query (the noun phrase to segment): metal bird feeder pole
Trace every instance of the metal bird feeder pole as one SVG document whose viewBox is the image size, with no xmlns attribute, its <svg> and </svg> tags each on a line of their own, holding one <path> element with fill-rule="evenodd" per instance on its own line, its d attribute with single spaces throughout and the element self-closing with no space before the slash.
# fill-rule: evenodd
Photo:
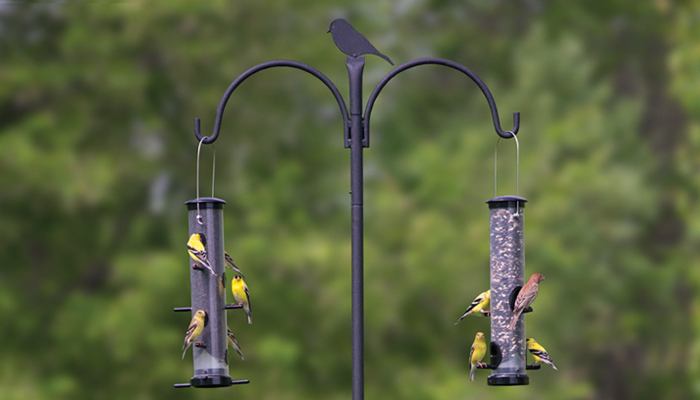
<svg viewBox="0 0 700 400">
<path fill-rule="evenodd" d="M 464 66 L 454 61 L 437 58 L 422 58 L 405 63 L 394 68 L 376 85 L 369 97 L 363 113 L 362 82 L 365 59 L 364 54 L 373 54 L 378 55 L 376 51 L 351 53 L 347 49 L 354 44 L 369 44 L 364 37 L 351 27 L 340 32 L 332 32 L 337 47 L 347 55 L 346 64 L 349 80 L 349 113 L 345 101 L 334 83 L 322 73 L 310 66 L 296 61 L 284 60 L 271 61 L 254 66 L 242 73 L 232 82 L 224 93 L 218 105 L 213 130 L 209 136 L 202 135 L 200 119 L 196 117 L 194 128 L 195 138 L 205 144 L 210 144 L 216 141 L 219 135 L 225 108 L 232 94 L 246 79 L 259 72 L 270 68 L 283 67 L 301 70 L 312 75 L 321 81 L 331 92 L 338 104 L 343 123 L 343 142 L 345 147 L 350 149 L 351 193 L 351 238 L 352 250 L 351 254 L 352 338 L 352 400 L 364 400 L 364 330 L 363 273 L 363 149 L 370 146 L 370 119 L 372 110 L 377 97 L 390 80 L 402 72 L 421 65 L 440 65 L 459 71 L 473 81 L 481 91 L 489 106 L 496 134 L 503 138 L 512 138 L 519 131 L 519 113 L 513 113 L 513 128 L 509 130 L 502 130 L 495 101 L 486 84 L 474 73 Z M 217 267 L 221 267 L 221 253 L 216 253 L 215 258 Z"/>
</svg>

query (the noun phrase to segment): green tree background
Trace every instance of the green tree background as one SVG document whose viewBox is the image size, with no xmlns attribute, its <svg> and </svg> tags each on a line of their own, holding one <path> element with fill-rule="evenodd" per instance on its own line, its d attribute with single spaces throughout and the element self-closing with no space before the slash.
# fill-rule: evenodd
<svg viewBox="0 0 700 400">
<path fill-rule="evenodd" d="M 268 71 L 246 82 L 230 103 L 219 142 L 203 149 L 202 182 L 209 182 L 212 147 L 217 150 L 217 195 L 226 199 L 226 245 L 247 273 L 256 309 L 255 324 L 247 327 L 238 313 L 230 318 L 248 358 L 232 365 L 232 376 L 252 379 L 250 385 L 218 390 L 173 390 L 170 385 L 190 378 L 192 362 L 178 358 L 187 317 L 169 310 L 189 302 L 185 200 L 194 197 L 195 140 L 192 134 L 192 117 L 200 116 L 209 131 L 216 104 L 228 83 L 248 66 L 275 58 L 297 59 L 319 68 L 347 91 L 344 59 L 325 32 L 330 19 L 344 15 L 398 63 L 420 56 L 441 56 L 465 63 L 489 83 L 508 127 L 512 111 L 521 111 L 521 194 L 529 198 L 526 214 L 527 270 L 548 276 L 526 327 L 550 350 L 561 371 L 532 371 L 529 387 L 488 388 L 483 370 L 474 384 L 467 381 L 466 355 L 475 330 L 488 331 L 487 319 L 471 319 L 456 328 L 452 323 L 472 297 L 488 284 L 488 212 L 484 201 L 492 195 L 494 135 L 485 102 L 476 88 L 459 74 L 433 66 L 407 72 L 387 86 L 374 111 L 372 146 L 366 153 L 366 247 L 367 399 L 688 399 L 700 396 L 700 251 L 700 1 L 451 1 L 447 0 L 357 1 L 92 1 L 0 1 L 0 308 L 5 336 L 0 356 L 1 399 L 348 399 L 350 394 L 349 153 L 345 150 L 335 103 L 321 84 L 296 70 Z M 500 193 L 513 187 L 512 141 L 501 142 Z M 391 67 L 372 57 L 366 67 L 365 94 Z"/>
</svg>

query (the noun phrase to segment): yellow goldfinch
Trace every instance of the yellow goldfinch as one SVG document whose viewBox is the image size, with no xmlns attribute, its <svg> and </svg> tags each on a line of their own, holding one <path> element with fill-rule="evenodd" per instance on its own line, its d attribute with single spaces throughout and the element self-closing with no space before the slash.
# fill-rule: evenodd
<svg viewBox="0 0 700 400">
<path fill-rule="evenodd" d="M 459 317 L 455 323 L 456 325 L 465 318 L 469 315 L 473 313 L 479 312 L 486 316 L 490 315 L 489 314 L 490 296 L 490 289 L 486 291 L 479 294 L 472 302 L 468 307 L 464 313 Z"/>
<path fill-rule="evenodd" d="M 187 247 L 189 256 L 201 267 L 207 269 L 212 275 L 216 275 L 209 262 L 207 253 L 206 248 L 206 239 L 204 234 L 198 233 L 193 233 L 190 237 L 187 243 Z"/>
<path fill-rule="evenodd" d="M 224 257 L 225 255 L 225 265 L 230 268 L 236 273 L 242 276 L 244 276 L 241 271 L 235 263 L 231 256 L 226 252 L 225 251 Z"/>
<path fill-rule="evenodd" d="M 482 364 L 481 362 L 485 356 L 487 348 L 485 338 L 484 332 L 477 332 L 473 343 L 471 347 L 469 359 L 470 361 L 470 372 L 469 376 L 471 382 L 475 379 L 476 370 L 478 366 Z"/>
<path fill-rule="evenodd" d="M 189 325 L 186 331 L 183 346 L 182 360 L 183 359 L 187 351 L 192 344 L 201 334 L 207 324 L 208 320 L 207 314 L 204 310 L 198 309 L 193 316 Z"/>
<path fill-rule="evenodd" d="M 252 325 L 252 307 L 250 299 L 248 287 L 243 279 L 240 275 L 234 275 L 234 276 L 231 282 L 231 290 L 236 304 L 241 304 L 247 316 L 248 323 Z"/>
<path fill-rule="evenodd" d="M 242 360 L 246 360 L 243 354 L 239 343 L 233 332 L 232 332 L 230 328 L 227 328 L 227 336 L 228 342 L 233 348 Z"/>
<path fill-rule="evenodd" d="M 513 316 L 509 328 L 511 330 L 515 329 L 519 318 L 523 311 L 533 303 L 538 294 L 539 287 L 539 283 L 544 280 L 544 276 L 539 273 L 533 273 L 517 295 L 514 305 Z"/>
<path fill-rule="evenodd" d="M 545 348 L 541 345 L 533 338 L 527 338 L 526 342 L 528 351 L 533 355 L 533 358 L 536 364 L 543 363 L 550 366 L 555 370 L 558 370 L 551 357 Z"/>
</svg>

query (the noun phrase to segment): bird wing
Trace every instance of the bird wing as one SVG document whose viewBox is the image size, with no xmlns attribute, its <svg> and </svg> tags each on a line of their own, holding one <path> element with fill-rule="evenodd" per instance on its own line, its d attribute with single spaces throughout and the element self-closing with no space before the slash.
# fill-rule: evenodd
<svg viewBox="0 0 700 400">
<path fill-rule="evenodd" d="M 190 345 L 194 338 L 193 339 L 193 334 L 197 326 L 197 321 L 193 320 L 188 327 L 185 333 L 185 336 L 182 349 L 183 349 L 183 359 L 187 349 Z"/>
<path fill-rule="evenodd" d="M 538 287 L 536 284 L 528 287 L 527 283 L 524 288 L 520 292 L 517 297 L 514 306 L 514 310 L 522 310 L 528 307 L 535 299 L 538 293 Z"/>
<path fill-rule="evenodd" d="M 544 361 L 552 362 L 552 358 L 551 357 L 545 348 L 538 344 L 533 344 L 533 347 L 528 349 L 531 354 L 540 358 Z"/>
<path fill-rule="evenodd" d="M 237 339 L 233 333 L 230 329 L 228 329 L 227 334 L 228 340 L 231 345 L 237 353 L 242 360 L 244 360 L 245 359 L 241 348 L 239 343 Z"/>
<path fill-rule="evenodd" d="M 244 282 L 244 290 L 246 297 L 246 298 L 248 305 L 249 312 L 252 314 L 252 304 L 250 299 L 249 290 L 246 284 Z"/>
<path fill-rule="evenodd" d="M 188 247 L 187 245 L 188 250 L 195 259 L 195 261 L 196 261 L 202 264 L 206 264 L 205 266 L 211 267 L 209 265 L 207 254 L 205 250 L 198 250 L 193 247 L 188 245 Z"/>
<path fill-rule="evenodd" d="M 185 336 L 186 340 L 190 340 L 193 339 L 192 336 L 194 332 L 198 325 L 198 323 L 197 321 L 193 319 L 187 329 L 185 333 Z"/>
<path fill-rule="evenodd" d="M 542 358 L 542 359 L 549 358 L 549 354 L 546 351 L 532 348 L 528 350 L 530 351 L 529 352 L 535 356 Z"/>
<path fill-rule="evenodd" d="M 477 306 L 484 301 L 484 297 L 483 295 L 479 295 L 474 299 L 465 312 L 465 314 L 470 312 L 471 311 Z"/>
<path fill-rule="evenodd" d="M 483 302 L 484 298 L 483 293 L 475 298 L 465 311 L 458 319 L 455 323 L 455 324 L 462 320 L 470 314 L 474 308 L 480 304 L 482 302 Z"/>
<path fill-rule="evenodd" d="M 469 359 L 470 364 L 474 363 L 473 362 L 473 358 L 475 350 L 475 346 L 473 343 L 470 350 Z"/>
<path fill-rule="evenodd" d="M 241 271 L 235 263 L 231 256 L 226 252 L 224 254 L 226 264 L 237 273 L 241 275 L 243 275 Z"/>
<path fill-rule="evenodd" d="M 208 270 L 211 274 L 216 275 L 208 260 L 207 254 L 205 250 L 198 250 L 188 245 L 188 251 L 191 258 L 192 258 L 203 267 Z"/>
</svg>

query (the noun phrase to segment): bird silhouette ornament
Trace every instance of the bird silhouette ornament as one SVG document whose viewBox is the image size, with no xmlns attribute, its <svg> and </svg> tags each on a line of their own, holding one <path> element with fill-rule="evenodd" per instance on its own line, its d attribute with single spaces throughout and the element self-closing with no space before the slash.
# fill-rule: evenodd
<svg viewBox="0 0 700 400">
<path fill-rule="evenodd" d="M 394 64 L 389 57 L 380 52 L 360 33 L 344 19 L 334 19 L 331 23 L 328 31 L 332 36 L 334 42 L 340 51 L 352 57 L 357 57 L 368 54 L 372 54 L 380 57 L 384 59 L 392 65 Z"/>
</svg>

